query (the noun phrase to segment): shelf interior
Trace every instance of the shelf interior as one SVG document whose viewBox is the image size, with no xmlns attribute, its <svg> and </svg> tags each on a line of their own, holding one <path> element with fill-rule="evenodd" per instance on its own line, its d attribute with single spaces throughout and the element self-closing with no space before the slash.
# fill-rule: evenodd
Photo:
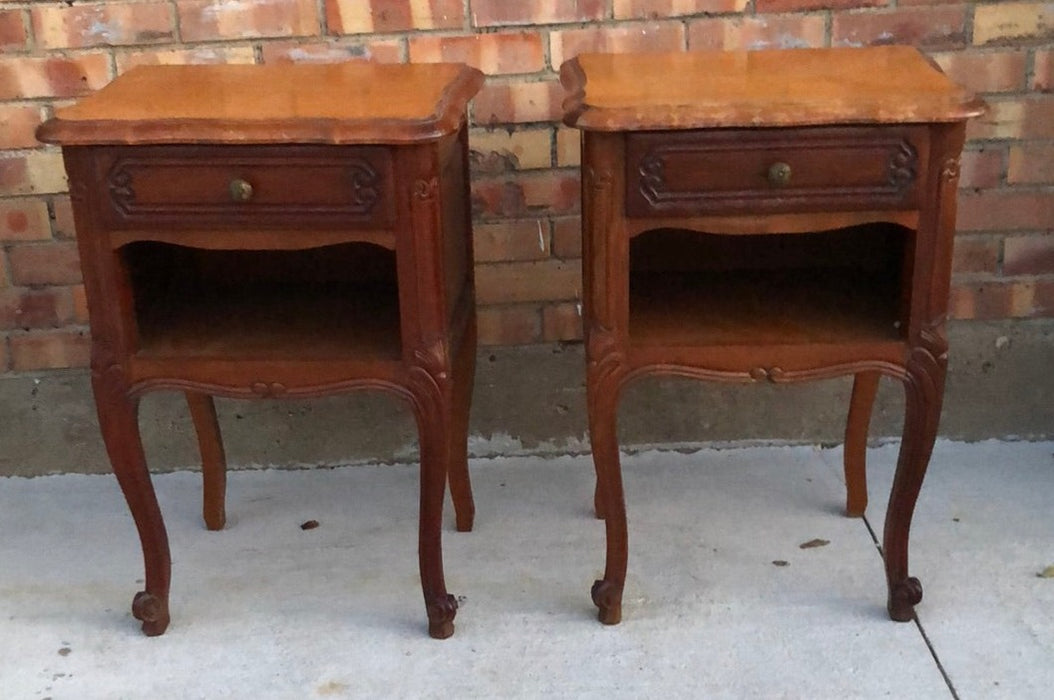
<svg viewBox="0 0 1054 700">
<path fill-rule="evenodd" d="M 303 250 L 207 250 L 153 242 L 137 242 L 120 250 L 132 286 L 139 345 L 137 354 L 145 357 L 279 359 L 398 359 L 401 352 L 399 306 L 394 252 L 368 243 L 347 243 Z"/>
<path fill-rule="evenodd" d="M 633 344 L 693 346 L 758 345 L 894 341 L 903 337 L 909 301 L 902 290 L 905 254 L 913 232 L 896 224 L 871 224 L 833 231 L 801 234 L 721 235 L 671 229 L 652 230 L 632 239 L 630 255 L 630 339 Z"/>
</svg>

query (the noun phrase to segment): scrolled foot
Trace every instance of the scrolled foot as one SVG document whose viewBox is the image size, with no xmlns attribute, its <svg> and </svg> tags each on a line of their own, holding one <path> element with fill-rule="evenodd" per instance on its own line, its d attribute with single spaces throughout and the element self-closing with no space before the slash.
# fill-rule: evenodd
<svg viewBox="0 0 1054 700">
<path fill-rule="evenodd" d="M 905 622 L 913 620 L 915 616 L 914 606 L 922 600 L 923 593 L 920 581 L 914 577 L 910 577 L 891 587 L 889 593 L 888 610 L 891 620 Z"/>
<path fill-rule="evenodd" d="M 426 605 L 427 614 L 429 623 L 429 636 L 435 639 L 446 639 L 454 634 L 454 620 L 458 606 L 456 599 L 453 595 L 447 594 L 434 600 Z"/>
<path fill-rule="evenodd" d="M 135 595 L 132 605 L 132 612 L 134 617 L 142 622 L 142 631 L 147 636 L 158 636 L 164 633 L 169 624 L 170 620 L 167 602 L 155 595 L 141 590 Z"/>
<path fill-rule="evenodd" d="M 591 595 L 593 602 L 599 609 L 598 618 L 601 623 L 608 625 L 615 625 L 621 622 L 621 613 L 622 591 L 621 586 L 617 586 L 613 583 L 605 580 L 596 580 L 592 586 Z"/>
</svg>

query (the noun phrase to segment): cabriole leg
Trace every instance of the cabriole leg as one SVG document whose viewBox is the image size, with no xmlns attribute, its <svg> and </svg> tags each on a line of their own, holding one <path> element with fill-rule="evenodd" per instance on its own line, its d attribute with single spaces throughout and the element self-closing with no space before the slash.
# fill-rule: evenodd
<svg viewBox="0 0 1054 700">
<path fill-rule="evenodd" d="M 441 386 L 430 376 L 422 381 L 414 382 L 414 404 L 419 430 L 420 462 L 419 568 L 428 621 L 429 636 L 443 640 L 453 634 L 457 603 L 453 595 L 448 594 L 445 584 L 441 541 L 442 513 L 452 442 L 452 428 L 455 413 L 452 387 L 445 380 Z M 420 377 L 425 372 L 416 369 Z"/>
<path fill-rule="evenodd" d="M 168 604 L 171 570 L 171 563 L 167 535 L 146 462 L 141 441 L 138 422 L 138 398 L 128 397 L 123 372 L 120 367 L 112 366 L 106 370 L 93 370 L 92 379 L 101 431 L 113 470 L 138 530 L 144 558 L 145 574 L 145 590 L 136 593 L 132 606 L 133 615 L 142 622 L 142 630 L 148 637 L 163 634 L 170 621 Z"/>
<path fill-rule="evenodd" d="M 195 430 L 202 462 L 203 494 L 203 518 L 209 530 L 222 530 L 225 524 L 226 462 L 224 449 L 213 398 L 209 395 L 193 392 L 186 392 L 185 396 Z"/>
<path fill-rule="evenodd" d="M 474 319 L 470 319 L 469 326 L 461 346 L 453 380 L 454 403 L 448 479 L 456 518 L 456 527 L 459 532 L 468 532 L 472 530 L 475 510 L 468 467 L 467 447 L 471 404 L 473 390 L 476 358 L 476 336 Z"/>
<path fill-rule="evenodd" d="M 846 515 L 850 517 L 862 517 L 865 512 L 868 499 L 866 465 L 866 454 L 868 430 L 880 376 L 879 372 L 861 372 L 855 375 L 846 427 L 844 447 L 844 473 L 847 490 Z"/>
<path fill-rule="evenodd" d="M 946 355 L 942 352 L 935 357 L 928 349 L 916 348 L 912 352 L 904 382 L 906 398 L 904 432 L 886 517 L 883 540 L 883 549 L 888 587 L 888 611 L 892 620 L 909 621 L 914 618 L 914 606 L 922 600 L 922 587 L 918 579 L 908 575 L 908 552 L 909 532 L 914 509 L 924 478 L 936 436 L 941 409 L 946 366 Z"/>
<path fill-rule="evenodd" d="M 626 514 L 617 438 L 617 409 L 618 379 L 609 374 L 601 377 L 588 376 L 587 392 L 590 438 L 597 479 L 597 495 L 598 513 L 604 516 L 606 536 L 606 561 L 604 579 L 594 582 L 591 593 L 594 604 L 599 608 L 598 619 L 605 624 L 618 624 L 621 620 L 621 606 L 628 559 Z"/>
</svg>

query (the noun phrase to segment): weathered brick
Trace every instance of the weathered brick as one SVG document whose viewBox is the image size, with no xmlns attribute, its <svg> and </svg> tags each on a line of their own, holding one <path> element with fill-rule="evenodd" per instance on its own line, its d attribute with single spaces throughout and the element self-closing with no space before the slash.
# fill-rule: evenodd
<svg viewBox="0 0 1054 700">
<path fill-rule="evenodd" d="M 1027 52 L 1023 50 L 1000 50 L 979 52 L 967 50 L 963 51 L 934 54 L 933 57 L 949 77 L 974 92 L 981 93 L 1019 91 L 1024 87 L 1026 70 Z"/>
<path fill-rule="evenodd" d="M 52 224 L 53 236 L 57 239 L 67 239 L 71 240 L 75 238 L 75 227 L 71 202 L 68 196 L 56 196 L 52 198 L 52 207 L 53 217 Z"/>
<path fill-rule="evenodd" d="M 990 319 L 1036 317 L 1045 317 L 1054 315 L 1054 282 L 1039 280 L 1037 281 L 1007 282 L 984 281 L 978 282 L 954 283 L 951 290 L 950 315 L 958 319 Z"/>
<path fill-rule="evenodd" d="M 999 240 L 997 236 L 976 235 L 974 236 L 956 236 L 954 243 L 952 268 L 953 272 L 963 274 L 994 273 L 998 272 L 999 248 Z"/>
<path fill-rule="evenodd" d="M 16 9 L 0 10 L 0 48 L 6 51 L 13 50 L 20 50 L 25 48 L 28 37 L 21 10 Z"/>
<path fill-rule="evenodd" d="M 551 165 L 551 149 L 552 133 L 550 127 L 521 129 L 510 131 L 506 129 L 472 129 L 469 140 L 470 161 L 473 172 L 492 174 L 518 170 L 539 169 L 548 169 Z"/>
<path fill-rule="evenodd" d="M 796 16 L 792 15 L 765 15 L 754 17 L 728 17 L 693 20 L 689 25 L 688 46 L 690 50 L 720 49 L 733 50 L 752 50 L 786 48 L 822 47 L 825 42 L 825 19 L 819 15 Z"/>
<path fill-rule="evenodd" d="M 964 5 L 900 8 L 890 11 L 847 13 L 837 13 L 832 16 L 831 46 L 854 46 L 884 44 L 910 44 L 925 48 L 949 48 L 960 47 L 965 44 L 965 24 L 966 14 Z"/>
<path fill-rule="evenodd" d="M 225 64 L 251 64 L 255 62 L 254 49 L 250 44 L 241 46 L 200 46 L 191 48 L 177 49 L 166 48 L 162 49 L 129 50 L 116 52 L 116 61 L 118 72 L 123 73 L 136 66 L 143 65 Z"/>
<path fill-rule="evenodd" d="M 1054 228 L 1049 233 L 1009 237 L 1004 240 L 1003 273 L 1008 276 L 1031 275 L 1049 275 L 1054 274 Z"/>
<path fill-rule="evenodd" d="M 383 63 L 399 63 L 403 61 L 404 49 L 403 40 L 397 39 L 372 41 L 364 40 L 342 41 L 333 39 L 320 41 L 275 41 L 264 43 L 261 49 L 263 63 L 337 63 L 353 60 L 365 60 Z"/>
<path fill-rule="evenodd" d="M 685 36 L 683 24 L 677 21 L 666 22 L 628 23 L 610 27 L 591 27 L 550 32 L 550 53 L 552 66 L 558 67 L 565 61 L 581 53 L 592 52 L 622 53 L 652 51 L 681 51 L 685 45 Z"/>
<path fill-rule="evenodd" d="M 167 2 L 141 2 L 69 4 L 61 2 L 42 4 L 32 9 L 32 25 L 36 43 L 40 48 L 51 49 L 79 48 L 110 45 L 146 44 L 172 42 L 175 32 L 171 5 Z"/>
<path fill-rule="evenodd" d="M 488 74 L 512 74 L 537 72 L 546 69 L 542 39 L 538 32 L 496 32 L 492 33 L 456 36 L 438 36 L 426 34 L 409 37 L 409 61 L 414 62 L 461 62 L 475 67 Z"/>
<path fill-rule="evenodd" d="M 1044 95 L 1040 96 L 1006 99 L 988 99 L 988 108 L 985 114 L 967 122 L 967 138 L 971 140 L 1002 139 L 1043 139 L 1054 138 L 1054 96 Z"/>
<path fill-rule="evenodd" d="M 46 204 L 42 199 L 0 199 L 0 241 L 6 242 L 39 240 L 51 238 L 51 231 Z"/>
<path fill-rule="evenodd" d="M 1008 182 L 1015 184 L 1054 184 L 1054 144 L 1048 143 L 1023 143 L 1011 146 L 1009 155 Z M 1051 228 L 1054 228 L 1054 222 L 1051 222 Z"/>
<path fill-rule="evenodd" d="M 6 257 L 6 253 L 3 248 L 0 248 L 0 290 L 4 290 L 11 285 L 11 282 L 7 270 Z"/>
<path fill-rule="evenodd" d="M 581 305 L 577 302 L 546 305 L 542 310 L 543 340 L 548 342 L 581 340 L 583 336 L 582 327 Z"/>
<path fill-rule="evenodd" d="M 578 298 L 581 287 L 581 273 L 578 265 L 558 260 L 546 260 L 534 262 L 512 262 L 479 265 L 476 270 L 476 288 L 478 301 L 482 304 L 509 303 L 522 303 L 552 300 L 573 300 Z"/>
<path fill-rule="evenodd" d="M 0 373 L 7 372 L 10 368 L 10 354 L 8 346 L 8 341 L 6 337 L 0 335 Z"/>
<path fill-rule="evenodd" d="M 105 53 L 93 52 L 69 56 L 30 57 L 26 56 L 0 56 L 0 100 L 5 100 L 48 97 L 67 97 L 85 94 L 103 87 L 110 79 L 109 59 Z"/>
<path fill-rule="evenodd" d="M 1005 170 L 1006 154 L 1006 147 L 990 146 L 975 150 L 963 151 L 961 158 L 961 173 L 959 187 L 965 189 L 989 189 L 998 187 L 1002 182 Z"/>
<path fill-rule="evenodd" d="M 72 319 L 73 323 L 86 326 L 89 322 L 89 318 L 85 288 L 83 284 L 73 286 L 70 290 L 72 302 Z"/>
<path fill-rule="evenodd" d="M 582 258 L 582 242 L 581 221 L 579 217 L 553 219 L 552 255 L 562 259 L 569 259 Z"/>
<path fill-rule="evenodd" d="M 1036 50 L 1034 60 L 1034 72 L 1031 87 L 1034 91 L 1049 92 L 1054 91 L 1054 50 Z"/>
<path fill-rule="evenodd" d="M 549 257 L 550 240 L 549 221 L 544 219 L 518 220 L 485 223 L 478 223 L 473 226 L 475 260 L 480 263 L 510 261 L 541 260 Z"/>
<path fill-rule="evenodd" d="M 891 5 L 890 0 L 755 0 L 755 8 L 757 13 L 778 12 L 791 12 L 813 10 L 840 10 L 870 7 L 885 7 Z M 905 4 L 902 0 L 901 5 Z"/>
<path fill-rule="evenodd" d="M 974 9 L 973 44 L 982 44 L 1018 40 L 1046 40 L 1054 38 L 1054 3 L 1046 2 L 1004 2 L 988 4 L 977 4 Z"/>
<path fill-rule="evenodd" d="M 554 80 L 535 82 L 514 81 L 498 83 L 493 81 L 484 85 L 473 101 L 474 124 L 481 125 L 546 121 L 546 122 L 559 121 L 562 115 L 561 107 L 563 98 L 563 91 L 558 81 Z"/>
<path fill-rule="evenodd" d="M 1023 192 L 1012 190 L 983 190 L 975 194 L 960 192 L 958 199 L 957 227 L 961 231 L 1038 230 L 1049 229 L 1054 221 L 1054 193 L 1046 192 Z"/>
<path fill-rule="evenodd" d="M 76 368 L 88 367 L 90 359 L 90 339 L 86 331 L 70 330 L 42 331 L 11 335 L 9 339 L 11 360 L 11 368 L 15 371 L 29 371 L 45 369 Z"/>
<path fill-rule="evenodd" d="M 712 14 L 741 12 L 747 7 L 747 0 L 613 0 L 613 14 L 615 19 L 653 19 L 677 17 L 700 14 Z"/>
<path fill-rule="evenodd" d="M 80 283 L 81 273 L 76 245 L 71 242 L 50 242 L 38 244 L 14 246 L 8 250 L 9 262 L 13 281 L 20 285 L 66 285 Z"/>
<path fill-rule="evenodd" d="M 580 130 L 566 127 L 558 127 L 556 134 L 556 165 L 560 167 L 579 167 L 581 160 L 581 135 Z"/>
<path fill-rule="evenodd" d="M 336 34 L 382 33 L 421 29 L 461 29 L 465 21 L 463 0 L 325 0 L 325 10 L 329 31 Z"/>
<path fill-rule="evenodd" d="M 517 173 L 511 177 L 480 179 L 472 183 L 472 203 L 474 216 L 479 217 L 523 218 L 549 214 L 557 215 L 577 212 L 580 204 L 580 179 L 577 171 L 555 170 L 554 171 Z"/>
<path fill-rule="evenodd" d="M 18 287 L 10 287 L 5 289 L 0 289 L 0 329 L 4 330 L 21 329 L 26 330 L 48 328 L 56 328 L 71 322 L 74 315 L 72 296 L 68 287 L 57 287 L 35 290 Z"/>
<path fill-rule="evenodd" d="M 17 154 L 0 152 L 0 195 L 21 195 L 63 192 L 69 190 L 60 151 L 40 151 Z"/>
<path fill-rule="evenodd" d="M 607 4 L 605 0 L 472 0 L 472 24 L 477 27 L 534 24 L 548 24 L 599 20 L 604 18 Z"/>
<path fill-rule="evenodd" d="M 39 145 L 35 137 L 35 130 L 42 120 L 41 108 L 37 105 L 11 104 L 0 104 L 0 149 L 32 148 Z"/>
<path fill-rule="evenodd" d="M 500 306 L 484 306 L 477 311 L 477 324 L 478 342 L 482 345 L 521 345 L 541 342 L 541 333 L 540 314 L 537 305 L 504 305 Z"/>
<path fill-rule="evenodd" d="M 0 330 L 55 328 L 71 323 L 73 317 L 73 301 L 68 287 L 54 287 L 35 289 L 14 286 L 0 289 Z"/>
<path fill-rule="evenodd" d="M 224 40 L 276 36 L 306 36 L 319 34 L 320 26 L 316 0 L 178 0 L 177 5 L 179 14 L 180 30 L 183 41 L 195 41 Z"/>
</svg>

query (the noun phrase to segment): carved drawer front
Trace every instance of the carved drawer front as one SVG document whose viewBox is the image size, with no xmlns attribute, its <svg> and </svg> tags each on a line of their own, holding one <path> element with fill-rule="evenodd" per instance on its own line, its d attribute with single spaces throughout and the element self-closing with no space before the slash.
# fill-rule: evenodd
<svg viewBox="0 0 1054 700">
<path fill-rule="evenodd" d="M 394 218 L 391 156 L 385 147 L 251 146 L 178 146 L 121 147 L 101 149 L 97 163 L 101 192 L 96 193 L 105 225 L 113 229 L 157 228 L 170 229 L 272 229 L 326 226 L 377 228 L 389 227 Z"/>
<path fill-rule="evenodd" d="M 629 216 L 728 214 L 831 210 L 910 209 L 916 207 L 928 151 L 926 128 L 899 127 L 858 127 L 683 131 L 630 133 L 627 137 L 626 211 Z"/>
</svg>

